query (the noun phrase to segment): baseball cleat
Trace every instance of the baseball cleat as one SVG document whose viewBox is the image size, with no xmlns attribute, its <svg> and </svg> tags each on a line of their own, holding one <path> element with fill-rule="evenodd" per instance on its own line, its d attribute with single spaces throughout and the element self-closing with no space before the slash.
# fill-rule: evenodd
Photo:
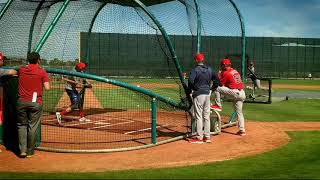
<svg viewBox="0 0 320 180">
<path fill-rule="evenodd" d="M 27 154 L 28 153 L 23 152 L 21 153 L 20 154 L 21 159 L 22 158 L 26 158 Z"/>
<path fill-rule="evenodd" d="M 90 122 L 91 120 L 84 117 L 83 117 L 79 119 L 79 122 Z"/>
<path fill-rule="evenodd" d="M 210 108 L 217 111 L 222 111 L 222 108 L 216 105 L 210 105 Z"/>
<path fill-rule="evenodd" d="M 58 112 L 56 112 L 56 118 L 59 124 L 61 124 L 61 114 Z"/>
<path fill-rule="evenodd" d="M 246 134 L 246 132 L 244 131 L 239 130 L 236 134 L 240 136 L 245 136 Z"/>
<path fill-rule="evenodd" d="M 204 137 L 203 140 L 203 142 L 210 143 L 212 142 L 210 137 L 206 138 L 208 137 Z"/>
<path fill-rule="evenodd" d="M 202 144 L 203 142 L 204 141 L 197 138 L 193 139 L 189 139 L 188 141 L 189 143 L 198 144 Z"/>
</svg>

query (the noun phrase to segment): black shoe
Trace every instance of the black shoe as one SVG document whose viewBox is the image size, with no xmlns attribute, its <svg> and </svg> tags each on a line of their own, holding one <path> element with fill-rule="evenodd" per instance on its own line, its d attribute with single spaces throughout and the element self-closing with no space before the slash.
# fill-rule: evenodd
<svg viewBox="0 0 320 180">
<path fill-rule="evenodd" d="M 27 153 L 23 152 L 21 154 L 20 152 L 20 157 L 23 158 L 27 157 Z"/>
</svg>

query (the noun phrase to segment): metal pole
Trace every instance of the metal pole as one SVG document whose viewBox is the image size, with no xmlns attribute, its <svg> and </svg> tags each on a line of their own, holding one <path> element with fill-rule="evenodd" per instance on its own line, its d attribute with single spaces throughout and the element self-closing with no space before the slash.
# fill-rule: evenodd
<svg viewBox="0 0 320 180">
<path fill-rule="evenodd" d="M 0 12 L 0 20 L 1 20 L 5 13 L 8 9 L 11 4 L 14 0 L 8 0 L 7 2 Z"/>
<path fill-rule="evenodd" d="M 268 93 L 269 93 L 268 103 L 271 104 L 272 102 L 272 79 L 267 80 L 269 81 L 268 85 L 269 83 L 269 89 Z"/>
<path fill-rule="evenodd" d="M 240 11 L 236 5 L 233 0 L 229 0 L 230 3 L 232 4 L 236 11 L 238 15 L 241 27 L 242 35 L 242 56 L 241 71 L 242 71 L 241 75 L 242 77 L 242 81 L 245 82 L 245 69 L 246 65 L 245 62 L 246 46 L 246 39 L 245 30 L 244 19 L 240 12 Z"/>
<path fill-rule="evenodd" d="M 85 51 L 86 53 L 84 57 L 85 57 L 85 60 L 88 64 L 89 65 L 90 49 L 89 47 L 90 43 L 91 34 L 94 23 L 101 10 L 104 8 L 107 3 L 108 2 L 104 2 L 102 5 L 101 4 L 99 8 L 96 12 L 90 24 L 90 26 L 87 36 L 86 51 Z"/>
<path fill-rule="evenodd" d="M 197 14 L 197 53 L 200 53 L 201 51 L 201 29 L 202 25 L 201 22 L 201 18 L 200 7 L 198 5 L 198 1 L 196 0 L 194 0 L 195 5 Z"/>
<path fill-rule="evenodd" d="M 151 126 L 152 132 L 151 131 L 152 135 L 151 133 L 152 138 L 152 144 L 156 144 L 156 135 L 157 137 L 156 128 L 156 112 L 157 108 L 156 103 L 156 98 L 152 98 L 151 107 L 152 111 L 151 115 L 152 121 L 152 128 Z"/>
<path fill-rule="evenodd" d="M 50 35 L 54 28 L 57 23 L 64 12 L 70 1 L 71 0 L 65 0 L 59 11 L 53 20 L 43 36 L 35 49 L 35 52 L 39 52 L 46 41 Z"/>
<path fill-rule="evenodd" d="M 45 1 L 46 0 L 40 0 L 42 1 L 38 4 L 37 8 L 34 13 L 32 21 L 29 32 L 29 36 L 28 49 L 28 53 L 30 53 L 31 52 L 33 35 L 34 28 L 35 22 L 38 16 L 40 10 L 42 6 Z"/>
</svg>

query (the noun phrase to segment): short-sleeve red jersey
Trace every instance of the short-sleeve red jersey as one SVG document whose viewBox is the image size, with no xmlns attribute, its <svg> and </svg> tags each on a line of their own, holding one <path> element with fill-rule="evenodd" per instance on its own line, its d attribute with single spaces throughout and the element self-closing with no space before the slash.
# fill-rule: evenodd
<svg viewBox="0 0 320 180">
<path fill-rule="evenodd" d="M 48 73 L 42 68 L 37 64 L 31 64 L 24 66 L 20 67 L 19 72 L 18 70 L 19 82 L 18 90 L 19 100 L 23 102 L 32 102 L 33 93 L 35 92 L 37 93 L 37 97 L 36 101 L 38 104 L 42 104 L 42 97 L 43 85 L 45 82 L 49 82 L 49 80 Z"/>
<path fill-rule="evenodd" d="M 220 82 L 222 85 L 227 87 L 231 89 L 243 89 L 243 84 L 241 78 L 241 77 L 238 71 L 232 68 L 230 68 L 230 69 L 226 71 L 222 71 L 220 74 Z"/>
</svg>

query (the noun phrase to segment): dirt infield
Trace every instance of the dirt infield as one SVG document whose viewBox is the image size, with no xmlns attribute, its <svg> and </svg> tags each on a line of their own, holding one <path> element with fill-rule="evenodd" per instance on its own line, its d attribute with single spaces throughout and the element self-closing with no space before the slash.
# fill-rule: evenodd
<svg viewBox="0 0 320 180">
<path fill-rule="evenodd" d="M 228 160 L 246 156 L 250 156 L 262 153 L 285 145 L 291 140 L 286 131 L 297 131 L 320 130 L 320 122 L 260 122 L 246 121 L 247 136 L 242 137 L 235 135 L 237 128 L 235 127 L 224 129 L 221 135 L 213 136 L 213 142 L 210 144 L 190 144 L 183 140 L 178 141 L 146 149 L 122 152 L 106 153 L 77 154 L 73 153 L 57 153 L 37 151 L 34 157 L 26 159 L 21 159 L 15 155 L 12 151 L 6 150 L 4 146 L 0 145 L 1 152 L 0 153 L 0 172 L 94 172 L 99 172 L 111 170 L 140 169 L 152 168 L 171 167 L 190 165 Z M 86 95 L 86 102 L 90 102 L 90 107 L 102 107 L 90 90 Z M 320 88 L 319 86 L 301 86 L 279 85 L 273 85 L 273 87 L 280 88 L 299 88 L 303 89 L 314 88 Z M 61 108 L 67 106 L 69 102 L 68 98 L 65 94 L 56 108 Z M 159 84 L 152 84 L 152 86 L 147 86 L 156 88 Z M 103 88 L 110 88 L 109 85 Z M 143 83 L 141 87 L 145 86 Z"/>
<path fill-rule="evenodd" d="M 146 149 L 132 151 L 112 153 L 79 154 L 67 153 L 57 153 L 37 151 L 34 157 L 26 159 L 20 159 L 10 151 L 6 151 L 3 146 L 0 146 L 1 150 L 0 157 L 1 161 L 0 166 L 0 172 L 98 172 L 112 170 L 137 169 L 151 168 L 170 167 L 189 165 L 193 165 L 210 162 L 223 161 L 245 156 L 249 156 L 269 151 L 273 149 L 286 145 L 290 139 L 285 131 L 320 130 L 320 122 L 288 122 L 284 123 L 280 122 L 271 123 L 247 121 L 247 136 L 241 137 L 234 134 L 238 128 L 234 127 L 225 129 L 221 135 L 214 136 L 212 144 L 190 144 L 183 140 L 178 141 Z M 205 156 L 199 156 L 199 154 L 205 154 Z"/>
</svg>

